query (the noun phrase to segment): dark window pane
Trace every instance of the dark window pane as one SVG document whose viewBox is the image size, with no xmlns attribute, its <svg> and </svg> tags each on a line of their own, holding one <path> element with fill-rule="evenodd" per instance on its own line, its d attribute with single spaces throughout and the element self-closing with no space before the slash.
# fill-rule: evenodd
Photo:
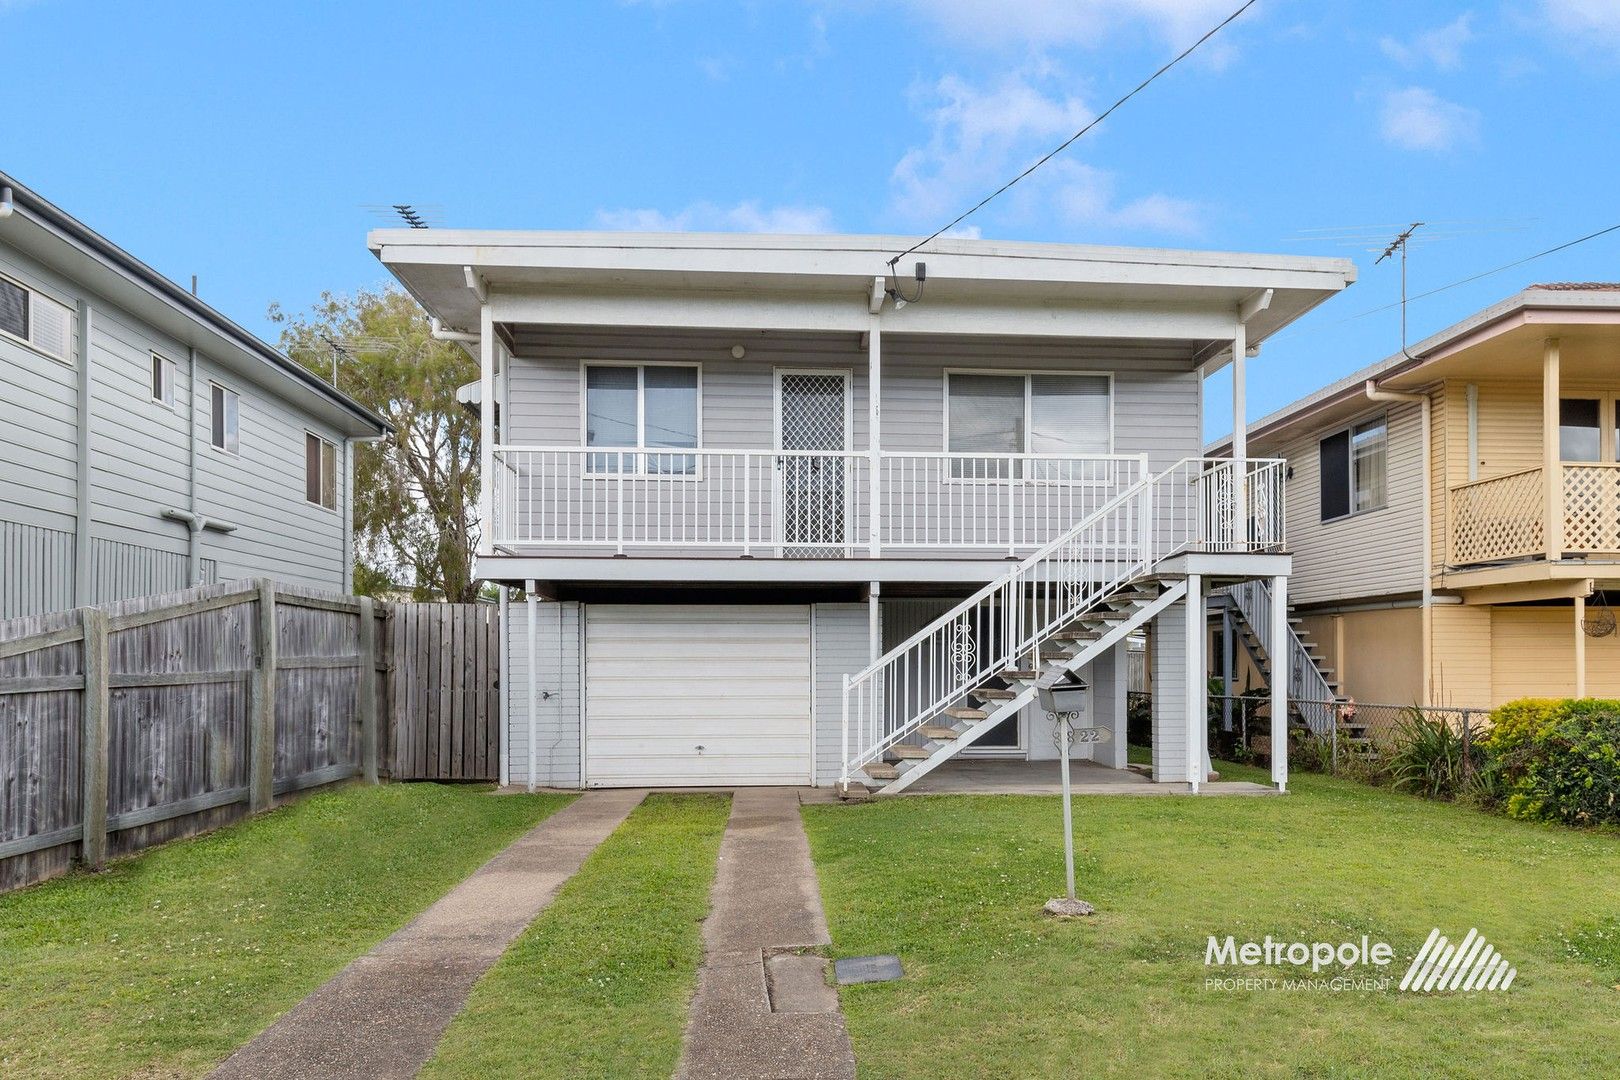
<svg viewBox="0 0 1620 1080">
<path fill-rule="evenodd" d="M 1560 422 L 1560 458 L 1564 461 L 1596 461 L 1601 460 L 1600 403 L 1597 399 L 1564 398 L 1559 402 Z"/>
<path fill-rule="evenodd" d="M 220 387 L 214 385 L 211 389 L 211 441 L 213 446 L 224 449 L 226 445 L 225 407 L 224 405 L 225 391 Z"/>
<path fill-rule="evenodd" d="M 586 368 L 586 446 L 637 447 L 637 400 L 638 370 L 633 367 L 594 366 Z"/>
<path fill-rule="evenodd" d="M 0 329 L 24 340 L 28 340 L 28 291 L 8 281 L 0 280 Z"/>
<path fill-rule="evenodd" d="M 306 501 L 318 504 L 322 503 L 321 481 L 322 477 L 322 441 L 312 434 L 306 434 Z"/>
<path fill-rule="evenodd" d="M 688 367 L 648 366 L 643 373 L 645 398 L 644 403 L 645 445 L 649 447 L 698 447 L 697 369 Z"/>
<path fill-rule="evenodd" d="M 1350 509 L 1350 440 L 1348 432 L 1340 432 L 1321 441 L 1319 455 L 1320 507 L 1321 519 L 1325 521 L 1348 514 Z"/>
</svg>

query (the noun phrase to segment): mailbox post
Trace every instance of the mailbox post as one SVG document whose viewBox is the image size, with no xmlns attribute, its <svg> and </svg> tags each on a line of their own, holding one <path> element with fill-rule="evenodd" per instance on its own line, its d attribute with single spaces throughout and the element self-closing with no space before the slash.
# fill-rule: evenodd
<svg viewBox="0 0 1620 1080">
<path fill-rule="evenodd" d="M 1059 740 L 1063 825 L 1065 846 L 1066 898 L 1049 900 L 1045 908 L 1048 914 L 1070 917 L 1093 914 L 1094 907 L 1076 897 L 1072 813 L 1072 794 L 1069 762 L 1072 727 L 1084 718 L 1090 686 L 1081 680 L 1070 679 L 1063 682 L 1037 686 L 1037 696 L 1042 708 L 1057 727 Z"/>
</svg>

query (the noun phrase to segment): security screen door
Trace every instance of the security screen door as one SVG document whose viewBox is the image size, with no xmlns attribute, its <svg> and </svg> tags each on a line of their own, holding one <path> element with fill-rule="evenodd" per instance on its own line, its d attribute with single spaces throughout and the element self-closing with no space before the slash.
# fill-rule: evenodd
<svg viewBox="0 0 1620 1080">
<path fill-rule="evenodd" d="M 835 557 L 844 554 L 849 538 L 847 458 L 826 453 L 848 451 L 850 439 L 850 375 L 845 371 L 778 372 L 777 511 L 781 552 L 784 557 Z"/>
</svg>

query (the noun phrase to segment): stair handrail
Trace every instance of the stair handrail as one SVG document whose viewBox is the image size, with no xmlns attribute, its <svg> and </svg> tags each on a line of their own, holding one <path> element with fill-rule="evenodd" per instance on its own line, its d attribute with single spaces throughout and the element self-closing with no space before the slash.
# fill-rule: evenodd
<svg viewBox="0 0 1620 1080">
<path fill-rule="evenodd" d="M 1134 483 L 1028 557 L 844 681 L 842 785 L 848 786 L 849 776 L 916 731 L 986 679 L 1027 657 L 1033 669 L 1039 666 L 1039 647 L 1048 637 L 1165 558 L 1192 549 L 1228 551 L 1273 550 L 1282 547 L 1282 461 L 1271 459 L 1230 460 L 1192 457 Z M 852 721 L 858 726 L 862 746 L 853 756 L 850 751 Z M 991 643 L 989 660 L 979 660 L 980 641 Z"/>
<path fill-rule="evenodd" d="M 1333 717 L 1320 714 L 1327 710 L 1323 703 L 1337 702 L 1338 696 L 1291 624 L 1286 623 L 1289 677 L 1288 698 L 1299 710 L 1308 727 L 1316 734 L 1325 734 L 1331 729 Z M 1271 617 L 1271 591 L 1264 579 L 1254 579 L 1233 585 L 1226 590 L 1244 621 L 1248 623 L 1268 658 L 1275 657 L 1274 634 Z"/>
</svg>

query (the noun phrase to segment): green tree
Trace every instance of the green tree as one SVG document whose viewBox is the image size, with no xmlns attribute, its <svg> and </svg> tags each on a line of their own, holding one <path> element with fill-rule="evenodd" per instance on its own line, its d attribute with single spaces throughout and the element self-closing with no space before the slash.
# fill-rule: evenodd
<svg viewBox="0 0 1620 1080">
<path fill-rule="evenodd" d="M 471 603 L 479 596 L 471 567 L 477 542 L 478 418 L 457 403 L 456 388 L 479 378 L 478 364 L 459 345 L 433 340 L 427 316 L 403 291 L 388 288 L 345 296 L 328 293 L 304 315 L 292 315 L 272 304 L 270 318 L 281 326 L 281 348 L 288 355 L 390 421 L 396 430 L 379 442 L 360 445 L 355 457 L 355 589 L 373 596 L 394 584 L 409 586 L 415 598 Z"/>
</svg>

